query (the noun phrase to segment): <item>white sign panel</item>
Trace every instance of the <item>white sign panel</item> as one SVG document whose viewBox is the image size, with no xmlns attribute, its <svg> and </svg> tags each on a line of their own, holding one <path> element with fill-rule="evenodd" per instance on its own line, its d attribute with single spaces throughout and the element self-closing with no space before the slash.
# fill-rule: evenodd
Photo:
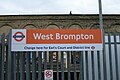
<svg viewBox="0 0 120 80">
<path fill-rule="evenodd" d="M 45 80 L 53 80 L 53 70 L 45 70 L 44 72 L 44 76 Z"/>
<path fill-rule="evenodd" d="M 86 30 L 77 29 L 73 30 L 64 30 L 62 29 L 50 30 L 28 29 L 29 30 L 23 29 L 12 29 L 11 44 L 11 50 L 14 51 L 76 51 L 93 50 L 102 50 L 102 38 L 101 31 L 100 29 Z"/>
</svg>

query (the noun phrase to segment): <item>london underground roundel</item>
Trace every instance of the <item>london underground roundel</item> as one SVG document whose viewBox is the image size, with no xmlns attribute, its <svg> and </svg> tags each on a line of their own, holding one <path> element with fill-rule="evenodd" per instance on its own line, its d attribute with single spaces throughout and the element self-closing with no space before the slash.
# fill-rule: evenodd
<svg viewBox="0 0 120 80">
<path fill-rule="evenodd" d="M 13 36 L 13 37 L 17 42 L 21 42 L 25 37 L 25 35 L 21 32 L 16 32 Z"/>
</svg>

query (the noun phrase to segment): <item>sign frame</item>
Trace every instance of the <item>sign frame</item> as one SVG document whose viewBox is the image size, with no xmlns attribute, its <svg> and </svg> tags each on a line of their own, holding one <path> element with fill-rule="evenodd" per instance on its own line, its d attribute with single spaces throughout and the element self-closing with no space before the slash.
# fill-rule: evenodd
<svg viewBox="0 0 120 80">
<path fill-rule="evenodd" d="M 77 29 L 79 30 L 75 29 L 74 30 L 66 29 L 61 29 L 49 30 L 45 29 L 41 30 L 40 28 L 40 30 L 32 29 L 12 29 L 11 44 L 11 51 L 82 51 L 97 50 L 101 50 L 103 49 L 102 42 L 102 30 L 100 29 L 91 29 L 93 30 L 87 29 L 83 30 L 81 29 Z"/>
</svg>

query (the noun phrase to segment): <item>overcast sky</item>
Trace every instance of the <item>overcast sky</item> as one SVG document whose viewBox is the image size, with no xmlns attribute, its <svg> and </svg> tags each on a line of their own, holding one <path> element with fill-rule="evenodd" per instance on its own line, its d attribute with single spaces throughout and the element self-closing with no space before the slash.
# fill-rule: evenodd
<svg viewBox="0 0 120 80">
<path fill-rule="evenodd" d="M 98 0 L 0 0 L 0 14 L 3 15 L 19 14 L 69 14 L 69 13 L 71 10 L 73 14 L 98 14 L 99 11 L 98 6 Z M 102 6 L 104 15 L 105 14 L 120 14 L 120 0 L 102 0 Z"/>
</svg>

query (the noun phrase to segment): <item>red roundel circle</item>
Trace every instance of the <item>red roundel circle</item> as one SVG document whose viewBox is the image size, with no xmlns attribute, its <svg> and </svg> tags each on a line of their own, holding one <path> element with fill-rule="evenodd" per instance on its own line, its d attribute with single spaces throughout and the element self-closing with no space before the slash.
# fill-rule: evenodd
<svg viewBox="0 0 120 80">
<path fill-rule="evenodd" d="M 95 49 L 95 46 L 92 46 L 91 49 Z"/>
<path fill-rule="evenodd" d="M 21 42 L 25 37 L 25 35 L 21 32 L 16 32 L 13 36 L 13 37 L 17 42 Z"/>
</svg>

